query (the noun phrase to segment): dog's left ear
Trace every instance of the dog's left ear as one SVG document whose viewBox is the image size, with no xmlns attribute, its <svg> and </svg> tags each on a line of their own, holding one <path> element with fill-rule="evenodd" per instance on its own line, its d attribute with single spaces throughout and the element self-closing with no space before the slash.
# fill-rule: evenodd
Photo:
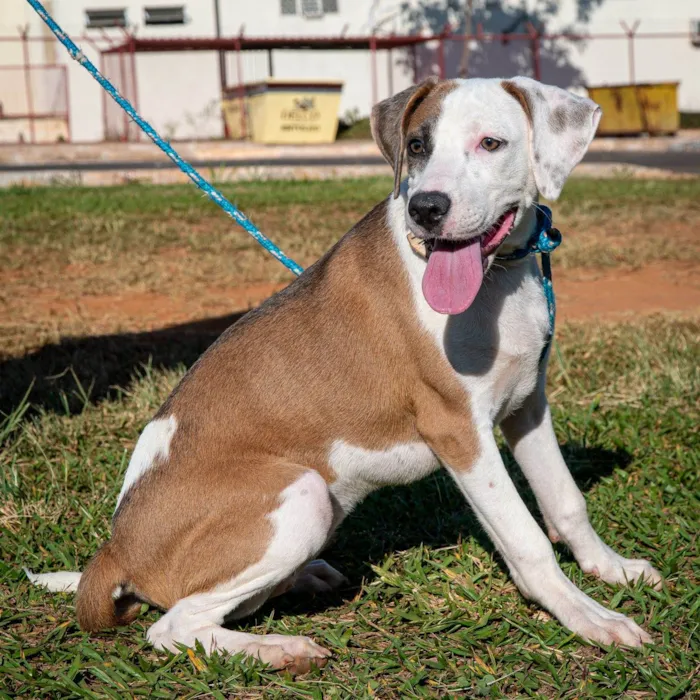
<svg viewBox="0 0 700 700">
<path fill-rule="evenodd" d="M 559 195 L 568 176 L 584 155 L 594 136 L 602 114 L 600 107 L 594 102 L 557 87 L 545 85 L 527 77 L 517 77 L 502 82 L 502 87 L 522 105 L 530 123 L 530 151 L 531 165 L 538 191 L 547 199 L 555 200 Z"/>
<path fill-rule="evenodd" d="M 375 105 L 372 109 L 370 123 L 373 137 L 384 157 L 394 169 L 394 198 L 398 198 L 405 150 L 405 140 L 406 130 L 410 117 L 418 106 L 432 90 L 439 80 L 435 77 L 431 77 Z"/>
</svg>

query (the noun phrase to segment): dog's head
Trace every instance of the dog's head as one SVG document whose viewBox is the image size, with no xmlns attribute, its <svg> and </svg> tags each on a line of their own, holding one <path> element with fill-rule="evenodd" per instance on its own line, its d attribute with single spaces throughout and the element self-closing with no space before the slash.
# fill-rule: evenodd
<svg viewBox="0 0 700 700">
<path fill-rule="evenodd" d="M 527 78 L 520 77 L 509 80 L 485 79 L 439 81 L 433 77 L 374 106 L 371 121 L 373 135 L 381 151 L 395 171 L 395 194 L 398 198 L 404 161 L 407 165 L 406 223 L 413 234 L 428 241 L 432 258 L 437 252 L 443 263 L 430 265 L 426 275 L 429 279 L 431 265 L 442 275 L 453 266 L 472 276 L 480 277 L 510 233 L 515 232 L 511 243 L 521 244 L 518 234 L 531 228 L 532 206 L 539 193 L 548 199 L 557 199 L 570 172 L 585 153 L 595 133 L 602 112 L 594 102 Z M 453 314 L 470 296 L 469 306 L 481 283 L 481 277 L 476 285 L 464 290 L 458 303 L 447 305 Z M 459 255 L 445 263 L 442 257 L 455 250 Z"/>
</svg>

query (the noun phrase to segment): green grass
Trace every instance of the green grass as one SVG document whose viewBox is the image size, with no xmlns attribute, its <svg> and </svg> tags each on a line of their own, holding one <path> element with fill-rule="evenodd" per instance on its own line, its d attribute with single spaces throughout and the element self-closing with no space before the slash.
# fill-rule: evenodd
<svg viewBox="0 0 700 700">
<path fill-rule="evenodd" d="M 680 112 L 680 127 L 683 129 L 700 129 L 700 112 Z"/>
<path fill-rule="evenodd" d="M 641 650 L 601 648 L 580 641 L 519 595 L 453 484 L 442 473 L 412 487 L 387 489 L 373 495 L 343 525 L 325 557 L 350 577 L 348 588 L 331 597 L 279 599 L 241 626 L 246 631 L 309 634 L 335 653 L 331 663 L 322 671 L 297 680 L 230 657 L 204 658 L 200 649 L 173 657 L 154 653 L 144 641 L 145 630 L 159 615 L 148 611 L 132 626 L 89 637 L 76 627 L 72 597 L 30 588 L 21 571 L 23 564 L 40 571 L 81 568 L 109 533 L 109 520 L 131 448 L 140 430 L 184 370 L 146 365 L 132 381 L 122 381 L 113 397 L 94 402 L 86 388 L 75 387 L 84 405 L 78 412 L 45 409 L 22 419 L 21 395 L 15 395 L 16 414 L 2 425 L 0 460 L 0 697 L 47 698 L 211 697 L 388 698 L 434 697 L 659 698 L 697 697 L 700 656 L 700 532 L 698 411 L 699 323 L 660 316 L 641 323 L 610 326 L 595 324 L 565 327 L 559 332 L 558 351 L 549 372 L 557 433 L 569 464 L 586 495 L 593 524 L 604 539 L 624 555 L 648 557 L 667 579 L 660 593 L 643 586 L 614 589 L 582 575 L 563 548 L 558 553 L 566 574 L 597 600 L 632 616 L 652 633 L 656 643 Z M 514 469 L 516 482 L 532 508 L 534 501 Z"/>
<path fill-rule="evenodd" d="M 324 556 L 351 579 L 348 588 L 330 597 L 278 599 L 242 625 L 242 629 L 311 635 L 335 653 L 325 670 L 296 680 L 229 657 L 205 659 L 199 650 L 173 657 L 154 653 L 144 641 L 145 630 L 159 615 L 147 610 L 133 626 L 89 637 L 76 628 L 72 596 L 50 594 L 28 586 L 20 566 L 42 571 L 80 568 L 109 535 L 109 518 L 137 435 L 185 370 L 219 333 L 208 321 L 196 321 L 172 331 L 100 333 L 81 320 L 81 338 L 64 338 L 71 324 L 40 305 L 46 294 L 67 297 L 147 291 L 206 299 L 211 289 L 288 278 L 284 270 L 191 186 L 127 186 L 101 189 L 66 187 L 0 190 L 0 412 L 0 494 L 0 698 L 258 697 L 363 698 L 449 697 L 648 698 L 698 697 L 700 658 L 700 532 L 698 410 L 699 322 L 666 316 L 620 325 L 584 324 L 561 327 L 550 371 L 550 392 L 558 435 L 568 461 L 587 498 L 593 524 L 606 541 L 625 555 L 648 557 L 668 581 L 660 593 L 641 586 L 616 590 L 583 575 L 564 549 L 557 551 L 566 574 L 597 600 L 631 615 L 652 633 L 656 644 L 641 650 L 606 649 L 583 643 L 521 597 L 451 481 L 440 473 L 414 486 L 375 493 L 344 524 Z M 556 223 L 566 235 L 554 265 L 567 268 L 636 266 L 660 260 L 697 262 L 700 181 L 573 180 L 554 207 Z M 306 267 L 391 188 L 390 178 L 320 182 L 240 183 L 222 188 L 274 240 Z M 519 488 L 534 512 L 534 500 L 506 455 Z"/>
<path fill-rule="evenodd" d="M 342 140 L 347 139 L 370 140 L 372 139 L 370 119 L 367 117 L 358 120 L 349 125 L 343 124 L 339 124 L 337 139 Z"/>
<path fill-rule="evenodd" d="M 0 267 L 18 268 L 40 264 L 50 254 L 52 264 L 112 262 L 127 256 L 142 258 L 150 252 L 180 246 L 201 254 L 257 250 L 256 244 L 192 185 L 162 186 L 136 184 L 106 188 L 59 187 L 47 188 L 12 188 L 0 191 Z M 306 260 L 314 259 L 392 189 L 390 178 L 365 179 L 298 182 L 245 182 L 221 185 L 222 191 L 282 247 Z M 596 244 L 602 260 L 608 250 L 615 259 L 616 236 L 634 234 L 657 234 L 653 238 L 667 237 L 669 226 L 694 224 L 700 212 L 700 179 L 676 181 L 638 181 L 621 178 L 608 180 L 572 179 L 554 208 L 558 223 L 575 239 L 587 237 Z M 668 246 L 659 256 L 683 256 L 682 246 Z M 568 254 L 563 246 L 560 258 L 565 261 Z M 640 254 L 628 251 L 638 259 Z"/>
</svg>

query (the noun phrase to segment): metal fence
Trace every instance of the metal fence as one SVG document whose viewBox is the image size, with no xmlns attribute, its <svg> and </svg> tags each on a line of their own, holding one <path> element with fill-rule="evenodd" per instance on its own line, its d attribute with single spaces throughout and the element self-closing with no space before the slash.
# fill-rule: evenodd
<svg viewBox="0 0 700 700">
<path fill-rule="evenodd" d="M 28 37 L 26 32 L 21 32 L 16 37 L 0 37 L 1 56 L 8 62 L 0 64 L 0 142 L 22 142 L 33 143 L 67 141 L 71 140 L 69 97 L 69 84 L 66 65 L 43 62 L 43 55 L 37 56 L 37 43 L 45 40 Z"/>
<path fill-rule="evenodd" d="M 472 34 L 453 34 L 448 25 L 440 34 L 399 36 L 253 37 L 248 36 L 154 39 L 134 36 L 125 31 L 109 37 L 105 31 L 75 38 L 96 52 L 100 69 L 135 107 L 139 108 L 139 80 L 142 88 L 152 79 L 164 77 L 151 75 L 136 62 L 140 52 L 193 51 L 217 51 L 225 58 L 230 56 L 236 68 L 234 86 L 261 73 L 273 74 L 273 50 L 316 51 L 344 49 L 363 52 L 369 57 L 372 105 L 393 91 L 395 71 L 409 75 L 415 82 L 432 73 L 447 78 L 465 74 L 471 77 L 498 77 L 506 75 L 527 74 L 549 83 L 568 87 L 585 83 L 584 77 L 570 58 L 572 53 L 583 47 L 609 56 L 608 82 L 636 83 L 640 72 L 636 59 L 651 46 L 673 50 L 679 41 L 693 41 L 690 32 L 665 33 L 639 31 L 638 24 L 622 24 L 619 32 L 592 34 L 543 34 L 530 25 L 525 32 L 504 34 L 486 33 L 479 25 Z M 14 36 L 0 37 L 0 142 L 52 142 L 72 139 L 69 88 L 70 71 L 65 63 L 59 63 L 53 37 L 30 37 L 24 29 Z M 135 141 L 140 138 L 139 130 L 115 103 L 102 93 L 102 131 L 104 140 Z M 265 65 L 254 71 L 255 75 L 244 75 L 241 54 L 261 55 Z M 465 45 L 470 56 L 465 62 Z M 386 69 L 386 79 L 380 79 Z"/>
</svg>

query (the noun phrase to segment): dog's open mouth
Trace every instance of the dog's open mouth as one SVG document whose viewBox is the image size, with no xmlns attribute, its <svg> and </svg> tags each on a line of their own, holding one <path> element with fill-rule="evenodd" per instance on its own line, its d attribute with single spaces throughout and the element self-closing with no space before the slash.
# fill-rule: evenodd
<svg viewBox="0 0 700 700">
<path fill-rule="evenodd" d="M 517 209 L 513 208 L 504 213 L 491 228 L 481 235 L 465 241 L 455 241 L 437 238 L 433 240 L 426 246 L 429 252 L 428 262 L 422 284 L 423 293 L 429 305 L 437 312 L 447 314 L 457 314 L 466 310 L 473 302 L 482 284 L 486 259 L 490 255 L 498 248 L 512 230 L 515 220 Z"/>
</svg>

